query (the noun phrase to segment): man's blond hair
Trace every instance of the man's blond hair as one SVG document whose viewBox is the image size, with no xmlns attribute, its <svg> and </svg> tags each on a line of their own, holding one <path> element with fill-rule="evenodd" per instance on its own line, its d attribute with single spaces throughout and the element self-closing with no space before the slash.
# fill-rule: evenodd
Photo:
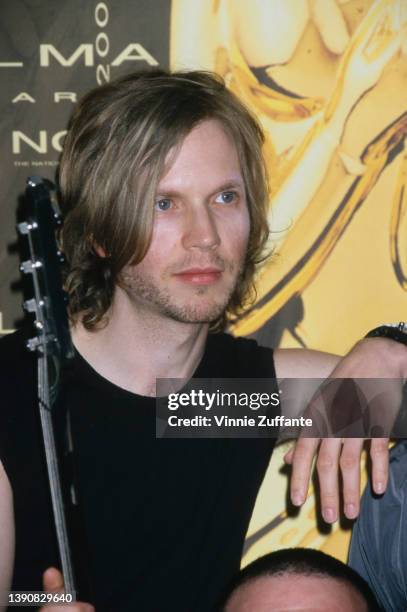
<svg viewBox="0 0 407 612">
<path fill-rule="evenodd" d="M 92 330 L 106 322 L 119 274 L 126 265 L 135 265 L 143 259 L 150 245 L 157 185 L 163 175 L 168 154 L 179 146 L 194 127 L 204 120 L 216 119 L 236 146 L 245 185 L 250 219 L 250 233 L 243 274 L 223 315 L 212 324 L 212 329 L 224 327 L 227 316 L 238 314 L 243 308 L 252 288 L 255 267 L 261 258 L 268 233 L 266 214 L 268 197 L 266 173 L 262 152 L 263 134 L 259 124 L 236 96 L 227 89 L 223 80 L 217 75 L 202 71 L 173 72 L 157 70 L 132 74 L 92 90 L 77 105 L 71 120 L 60 163 L 59 178 L 61 205 L 65 218 L 62 236 L 63 246 L 68 262 L 66 285 L 70 300 L 70 314 L 74 321 L 79 317 L 86 328 Z"/>
</svg>

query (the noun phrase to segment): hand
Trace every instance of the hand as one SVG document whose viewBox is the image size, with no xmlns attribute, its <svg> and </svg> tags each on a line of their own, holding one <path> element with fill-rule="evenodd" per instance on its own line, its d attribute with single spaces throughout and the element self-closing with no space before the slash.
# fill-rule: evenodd
<svg viewBox="0 0 407 612">
<path fill-rule="evenodd" d="M 292 464 L 291 491 L 292 502 L 296 505 L 301 505 L 306 498 L 314 455 L 318 454 L 316 465 L 320 485 L 322 514 L 325 521 L 331 523 L 338 519 L 339 503 L 338 478 L 340 469 L 343 482 L 344 512 L 349 519 L 356 518 L 359 512 L 360 486 L 360 459 L 364 442 L 364 438 L 310 438 L 300 437 L 294 448 L 287 453 L 284 459 L 286 463 Z M 394 341 L 381 338 L 369 338 L 358 343 L 347 356 L 341 360 L 331 374 L 330 378 L 376 379 L 385 384 L 385 400 L 386 417 L 390 414 L 393 421 L 400 406 L 402 388 L 407 370 L 407 351 L 406 347 Z M 372 462 L 372 484 L 374 492 L 381 495 L 386 489 L 388 477 L 388 438 L 373 438 L 370 443 L 370 454 Z M 379 413 L 384 413 L 380 408 L 384 402 L 379 402 Z M 387 418 L 386 434 L 389 430 L 389 419 Z M 317 408 L 321 413 L 321 402 Z M 387 402 L 391 396 L 391 405 Z"/>
<path fill-rule="evenodd" d="M 64 589 L 64 584 L 61 572 L 55 568 L 51 567 L 46 570 L 43 575 L 43 588 L 46 593 L 63 593 Z M 70 604 L 50 604 L 41 608 L 39 612 L 95 612 L 94 608 L 91 604 L 78 601 Z"/>
<path fill-rule="evenodd" d="M 319 453 L 316 464 L 320 488 L 321 506 L 322 516 L 327 523 L 333 523 L 338 519 L 339 509 L 339 490 L 338 486 L 339 466 L 342 475 L 343 487 L 344 509 L 345 516 L 350 519 L 356 518 L 359 512 L 360 496 L 360 461 L 364 440 L 360 438 L 347 438 L 343 440 L 339 438 L 322 439 L 310 438 L 300 438 L 294 447 L 284 457 L 285 463 L 292 464 L 291 489 L 291 500 L 294 505 L 302 505 L 306 499 L 314 454 Z M 388 438 L 373 438 L 370 443 L 370 454 L 372 461 L 372 486 L 376 494 L 383 494 L 386 488 L 388 479 Z"/>
</svg>

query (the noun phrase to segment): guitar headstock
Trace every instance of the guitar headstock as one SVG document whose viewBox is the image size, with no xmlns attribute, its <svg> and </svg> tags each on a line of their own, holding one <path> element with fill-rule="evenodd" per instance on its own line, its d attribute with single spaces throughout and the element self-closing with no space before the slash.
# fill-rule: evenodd
<svg viewBox="0 0 407 612">
<path fill-rule="evenodd" d="M 28 213 L 26 221 L 19 223 L 18 230 L 21 234 L 27 236 L 31 258 L 21 264 L 20 268 L 23 273 L 32 275 L 34 294 L 33 298 L 26 301 L 23 307 L 29 312 L 34 313 L 37 336 L 28 340 L 27 347 L 32 351 L 36 350 L 43 354 L 56 357 L 60 365 L 70 360 L 75 355 L 70 336 L 67 312 L 67 299 L 62 287 L 61 265 L 63 261 L 62 253 L 58 250 L 56 238 L 56 229 L 63 223 L 55 195 L 55 189 L 50 181 L 37 177 L 29 177 L 27 181 L 27 185 L 25 193 Z"/>
</svg>

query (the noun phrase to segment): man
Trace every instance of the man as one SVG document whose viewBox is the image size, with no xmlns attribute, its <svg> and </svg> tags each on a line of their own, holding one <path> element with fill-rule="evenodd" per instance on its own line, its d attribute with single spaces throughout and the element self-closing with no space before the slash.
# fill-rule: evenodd
<svg viewBox="0 0 407 612">
<path fill-rule="evenodd" d="M 392 450 L 390 454 L 390 461 L 389 484 L 384 496 L 379 497 L 373 494 L 368 486 L 364 493 L 362 499 L 360 516 L 354 526 L 349 556 L 349 563 L 367 582 L 384 610 L 391 612 L 407 609 L 407 447 L 407 440 L 401 440 Z"/>
<path fill-rule="evenodd" d="M 406 348 L 387 339 L 370 339 L 358 345 L 341 365 L 336 356 L 310 351 L 275 351 L 258 347 L 254 341 L 211 332 L 223 327 L 226 317 L 240 312 L 249 296 L 256 264 L 261 260 L 268 233 L 266 220 L 267 186 L 261 152 L 262 134 L 255 120 L 217 77 L 197 72 L 171 74 L 160 71 L 130 76 L 91 91 L 78 105 L 71 122 L 60 164 L 61 203 L 65 217 L 62 241 L 69 265 L 66 278 L 73 339 L 77 351 L 72 371 L 63 383 L 62 395 L 68 407 L 73 441 L 74 477 L 83 536 L 80 562 L 88 572 L 91 588 L 82 592 L 99 610 L 212 610 L 224 586 L 238 569 L 245 534 L 258 490 L 274 447 L 270 440 L 155 440 L 155 378 L 305 377 L 348 376 L 402 376 L 406 368 Z M 6 396 L 1 456 L 5 471 L 0 481 L 4 498 L 4 523 L 12 524 L 11 489 L 13 494 L 16 531 L 14 589 L 40 588 L 42 571 L 58 563 L 52 530 L 35 415 L 34 362 L 25 352 L 21 333 L 1 341 L 1 368 Z M 330 523 L 338 516 L 337 464 L 340 459 L 344 485 L 345 513 L 352 518 L 358 513 L 360 440 L 347 440 L 341 452 L 341 440 L 322 441 L 318 462 L 323 516 Z M 305 500 L 311 463 L 319 441 L 302 439 L 287 460 L 293 462 L 292 498 L 298 506 Z M 378 493 L 385 489 L 387 475 L 386 441 L 373 441 L 373 484 Z M 4 589 L 9 580 L 13 546 L 9 535 L 4 562 Z"/>
<path fill-rule="evenodd" d="M 280 550 L 260 558 L 244 568 L 236 578 L 230 590 L 223 608 L 224 612 L 286 612 L 298 610 L 341 612 L 377 612 L 379 607 L 369 587 L 357 573 L 337 559 L 320 551 L 311 549 L 292 548 Z"/>
</svg>

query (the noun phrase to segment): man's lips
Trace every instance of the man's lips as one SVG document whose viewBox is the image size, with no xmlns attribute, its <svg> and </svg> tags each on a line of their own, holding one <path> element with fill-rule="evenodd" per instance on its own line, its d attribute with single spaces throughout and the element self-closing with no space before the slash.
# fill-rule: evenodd
<svg viewBox="0 0 407 612">
<path fill-rule="evenodd" d="M 205 268 L 190 268 L 174 274 L 175 277 L 185 283 L 196 285 L 207 285 L 216 282 L 220 277 L 222 273 L 222 269 L 211 267 Z"/>
</svg>

